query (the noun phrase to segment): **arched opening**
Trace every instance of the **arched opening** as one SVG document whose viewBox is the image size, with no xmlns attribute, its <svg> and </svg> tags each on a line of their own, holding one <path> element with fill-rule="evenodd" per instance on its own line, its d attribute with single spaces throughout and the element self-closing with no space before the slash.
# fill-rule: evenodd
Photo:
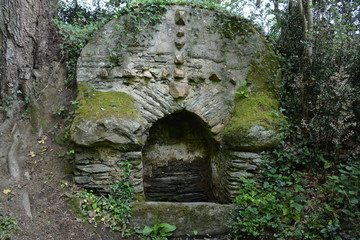
<svg viewBox="0 0 360 240">
<path fill-rule="evenodd" d="M 145 195 L 147 200 L 162 201 L 187 202 L 198 202 L 215 201 L 213 191 L 211 171 L 211 157 L 218 152 L 219 146 L 211 136 L 203 121 L 193 113 L 184 111 L 175 113 L 157 121 L 150 130 L 149 136 L 143 151 L 144 187 Z"/>
</svg>

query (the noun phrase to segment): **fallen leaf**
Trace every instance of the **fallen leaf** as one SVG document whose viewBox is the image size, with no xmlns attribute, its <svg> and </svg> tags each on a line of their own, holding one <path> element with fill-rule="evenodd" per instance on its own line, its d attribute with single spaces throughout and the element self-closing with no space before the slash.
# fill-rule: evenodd
<svg viewBox="0 0 360 240">
<path fill-rule="evenodd" d="M 38 143 L 41 144 L 45 144 L 46 139 L 47 141 L 47 136 L 44 135 L 42 136 L 38 139 Z"/>
<path fill-rule="evenodd" d="M 8 194 L 12 191 L 9 189 L 4 189 L 2 192 L 5 194 Z"/>
<path fill-rule="evenodd" d="M 32 158 L 36 156 L 36 153 L 32 151 L 30 151 L 28 155 L 28 156 L 32 157 Z"/>
<path fill-rule="evenodd" d="M 41 152 L 45 152 L 49 149 L 46 147 L 45 147 L 41 149 Z"/>
</svg>

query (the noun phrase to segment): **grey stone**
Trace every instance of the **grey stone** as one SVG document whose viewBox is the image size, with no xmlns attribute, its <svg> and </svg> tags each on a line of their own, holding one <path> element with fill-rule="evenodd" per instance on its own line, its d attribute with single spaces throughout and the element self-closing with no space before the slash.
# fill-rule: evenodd
<svg viewBox="0 0 360 240">
<path fill-rule="evenodd" d="M 245 79 L 250 83 L 252 94 L 274 95 L 266 90 L 266 82 L 261 79 L 251 79 L 254 62 L 260 62 L 267 58 L 272 52 L 271 48 L 257 31 L 246 35 L 235 35 L 230 39 L 223 35 L 224 29 L 217 29 L 219 19 L 212 10 L 172 5 L 164 13 L 161 21 L 154 26 L 142 25 L 144 38 L 140 36 L 134 36 L 142 40 L 140 44 L 122 37 L 113 29 L 117 25 L 123 25 L 126 20 L 126 14 L 106 24 L 84 48 L 78 61 L 77 78 L 79 86 L 95 89 L 96 94 L 103 95 L 107 91 L 112 97 L 103 101 L 99 99 L 88 107 L 81 104 L 71 127 L 71 138 L 79 150 L 76 154 L 76 177 L 94 180 L 81 184 L 103 191 L 107 191 L 112 182 L 119 178 L 122 169 L 116 164 L 120 161 L 129 161 L 132 165 L 131 177 L 139 195 L 144 194 L 143 177 L 154 173 L 155 169 L 150 169 L 148 161 L 142 155 L 154 133 L 152 129 L 155 125 L 174 113 L 186 112 L 194 116 L 200 125 L 194 131 L 200 130 L 207 133 L 207 140 L 214 145 L 209 168 L 213 171 L 208 182 L 212 185 L 216 201 L 231 201 L 239 187 L 239 175 L 254 173 L 261 162 L 261 157 L 244 151 L 259 152 L 274 146 L 268 144 L 276 134 L 276 126 L 270 129 L 264 128 L 257 123 L 262 119 L 254 119 L 246 131 L 234 131 L 227 126 L 240 114 L 234 114 L 242 103 L 236 97 L 234 93 Z M 172 140 L 165 136 L 158 141 L 159 146 L 151 148 L 149 156 L 158 156 L 153 158 L 157 165 L 166 166 L 186 160 L 190 164 L 193 159 L 204 158 L 206 150 L 198 140 L 191 138 L 188 142 L 196 142 L 197 146 L 183 145 L 177 141 L 167 145 L 162 143 Z M 116 49 L 120 56 L 114 68 L 108 68 L 113 65 L 108 49 Z M 82 103 L 91 102 L 90 93 L 79 92 L 79 99 Z M 109 70 L 107 78 L 99 76 L 99 69 Z M 171 174 L 160 178 L 164 182 L 172 180 Z M 197 175 L 189 174 L 190 178 L 182 181 L 195 180 Z M 187 172 L 183 168 L 183 164 L 179 164 L 182 173 Z M 111 151 L 117 151 L 118 155 L 114 155 Z M 181 130 L 175 126 L 171 129 Z M 184 118 L 178 121 L 184 123 Z"/>
<path fill-rule="evenodd" d="M 142 228 L 145 226 L 152 226 L 156 215 L 159 216 L 159 223 L 165 222 L 176 226 L 177 228 L 173 234 L 173 236 L 190 236 L 194 235 L 194 231 L 197 231 L 199 236 L 227 234 L 229 232 L 228 223 L 231 219 L 231 212 L 234 207 L 233 205 L 225 205 L 213 203 L 186 203 L 164 202 L 134 202 L 132 205 L 132 217 L 130 221 L 132 226 Z"/>
<path fill-rule="evenodd" d="M 175 98 L 185 98 L 188 94 L 189 89 L 189 85 L 187 83 L 177 82 L 171 82 L 169 85 L 170 94 Z"/>
<path fill-rule="evenodd" d="M 153 76 L 150 71 L 146 71 L 143 73 L 143 77 L 147 78 L 148 79 L 154 78 L 153 77 Z"/>
<path fill-rule="evenodd" d="M 124 69 L 122 75 L 125 77 L 135 77 L 136 75 L 135 71 L 131 69 Z"/>
<path fill-rule="evenodd" d="M 102 78 L 107 78 L 109 75 L 107 70 L 105 69 L 101 69 L 98 74 L 99 77 Z"/>
<path fill-rule="evenodd" d="M 174 62 L 176 64 L 183 64 L 185 60 L 184 61 L 184 57 L 182 53 L 179 53 L 175 55 Z"/>
<path fill-rule="evenodd" d="M 182 49 L 185 44 L 185 42 L 183 41 L 177 40 L 179 41 L 175 41 L 175 45 L 178 50 Z"/>
<path fill-rule="evenodd" d="M 110 70 L 109 77 L 115 78 L 119 78 L 123 77 L 123 73 L 121 68 L 119 67 L 114 67 L 114 68 Z"/>
<path fill-rule="evenodd" d="M 90 177 L 86 176 L 75 176 L 74 179 L 75 183 L 80 184 L 85 184 L 90 182 Z"/>
<path fill-rule="evenodd" d="M 174 73 L 174 78 L 180 79 L 185 78 L 185 70 L 177 68 L 175 68 Z"/>
<path fill-rule="evenodd" d="M 128 152 L 124 154 L 124 158 L 128 160 L 129 161 L 134 161 L 141 160 L 142 158 L 142 152 Z"/>
<path fill-rule="evenodd" d="M 93 174 L 91 175 L 92 179 L 97 180 L 107 180 L 111 178 L 111 176 L 107 173 L 103 173 L 101 174 Z"/>
<path fill-rule="evenodd" d="M 161 79 L 165 80 L 169 78 L 170 77 L 170 73 L 165 69 L 162 69 L 161 72 Z"/>
<path fill-rule="evenodd" d="M 177 32 L 176 36 L 180 38 L 184 36 L 185 34 L 185 32 L 181 30 L 182 31 Z"/>
<path fill-rule="evenodd" d="M 106 165 L 102 164 L 91 164 L 89 165 L 77 165 L 76 168 L 81 171 L 91 173 L 96 173 L 107 172 L 114 171 L 115 169 Z"/>
</svg>

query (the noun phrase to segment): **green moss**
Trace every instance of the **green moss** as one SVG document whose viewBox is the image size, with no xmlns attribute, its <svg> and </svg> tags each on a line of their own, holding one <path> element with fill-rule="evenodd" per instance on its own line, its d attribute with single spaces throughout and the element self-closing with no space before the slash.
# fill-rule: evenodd
<svg viewBox="0 0 360 240">
<path fill-rule="evenodd" d="M 79 108 L 77 109 L 76 116 L 78 118 L 83 118 L 91 120 L 98 120 L 110 117 L 131 120 L 137 117 L 138 113 L 134 106 L 135 102 L 133 98 L 129 95 L 125 93 L 112 91 L 104 92 L 93 90 L 83 85 L 78 85 L 78 94 Z"/>
<path fill-rule="evenodd" d="M 235 99 L 235 109 L 234 114 L 230 122 L 224 130 L 224 136 L 225 140 L 231 148 L 239 150 L 254 151 L 261 151 L 273 147 L 276 142 L 272 136 L 265 140 L 261 137 L 253 136 L 249 137 L 250 129 L 254 126 L 260 126 L 267 130 L 272 130 L 276 133 L 279 123 L 279 118 L 272 112 L 280 107 L 276 98 L 271 93 L 259 92 L 255 94 L 252 94 L 247 98 L 239 96 Z"/>
<path fill-rule="evenodd" d="M 273 128 L 274 124 L 277 125 L 279 121 L 273 112 L 273 111 L 279 109 L 278 102 L 275 98 L 271 97 L 264 93 L 260 93 L 256 94 L 253 94 L 246 98 L 237 97 L 236 101 L 235 111 L 232 119 L 226 130 L 228 132 L 232 132 L 233 130 L 237 130 L 244 129 L 245 131 L 254 125 L 258 125 L 263 126 L 267 128 Z"/>
</svg>

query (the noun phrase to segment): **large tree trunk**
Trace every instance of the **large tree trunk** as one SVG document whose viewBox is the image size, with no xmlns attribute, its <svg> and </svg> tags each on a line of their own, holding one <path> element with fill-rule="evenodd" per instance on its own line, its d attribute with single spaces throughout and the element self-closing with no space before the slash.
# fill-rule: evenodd
<svg viewBox="0 0 360 240">
<path fill-rule="evenodd" d="M 44 113 L 50 109 L 44 102 L 49 100 L 44 97 L 44 93 L 49 90 L 51 85 L 55 78 L 59 76 L 59 48 L 57 42 L 57 33 L 56 28 L 52 22 L 52 18 L 56 17 L 57 7 L 57 0 L 0 0 L 0 170 L 11 157 L 9 154 L 14 147 L 14 142 L 21 137 L 22 132 L 20 126 L 27 126 L 32 125 L 33 129 L 36 129 L 37 133 L 41 135 L 43 123 L 42 118 L 47 116 Z"/>
</svg>

